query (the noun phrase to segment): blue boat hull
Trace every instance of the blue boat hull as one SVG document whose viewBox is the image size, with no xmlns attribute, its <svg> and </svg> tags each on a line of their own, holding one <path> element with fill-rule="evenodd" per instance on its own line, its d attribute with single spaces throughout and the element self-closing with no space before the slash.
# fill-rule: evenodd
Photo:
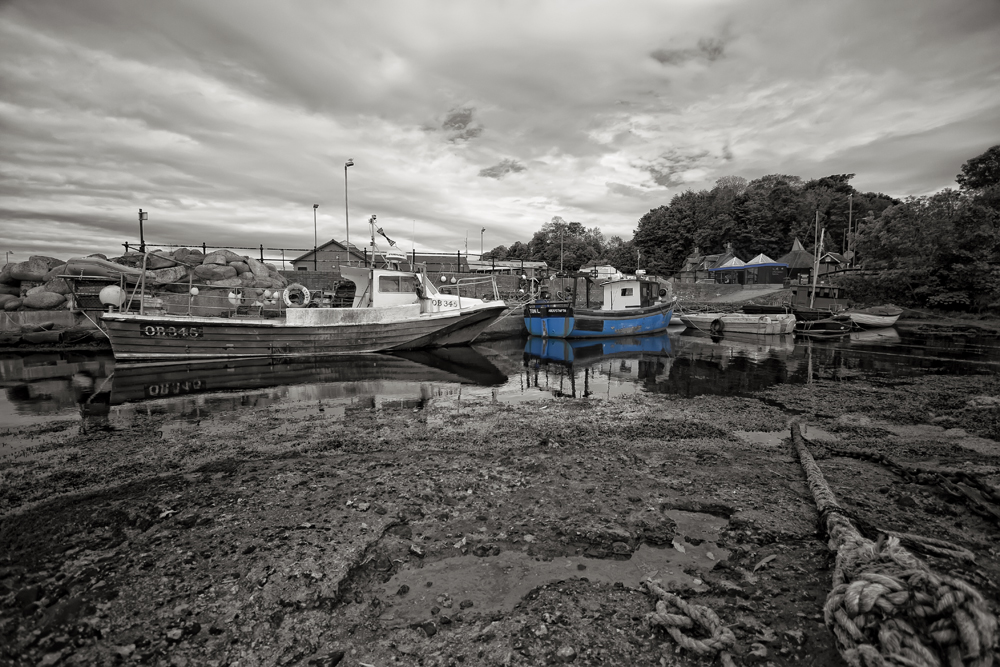
<svg viewBox="0 0 1000 667">
<path fill-rule="evenodd" d="M 524 311 L 524 323 L 529 335 L 547 338 L 599 338 L 640 335 L 665 331 L 672 317 L 672 303 L 666 302 L 640 309 L 621 311 L 608 311 L 574 308 L 567 302 L 533 302 L 526 305 Z"/>
</svg>

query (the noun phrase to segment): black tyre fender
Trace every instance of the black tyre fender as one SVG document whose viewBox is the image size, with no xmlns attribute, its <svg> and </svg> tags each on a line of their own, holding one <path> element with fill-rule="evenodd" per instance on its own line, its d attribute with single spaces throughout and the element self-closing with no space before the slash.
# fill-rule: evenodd
<svg viewBox="0 0 1000 667">
<path fill-rule="evenodd" d="M 711 332 L 718 335 L 724 333 L 725 329 L 725 323 L 721 318 L 717 318 L 711 322 L 710 328 Z"/>
</svg>

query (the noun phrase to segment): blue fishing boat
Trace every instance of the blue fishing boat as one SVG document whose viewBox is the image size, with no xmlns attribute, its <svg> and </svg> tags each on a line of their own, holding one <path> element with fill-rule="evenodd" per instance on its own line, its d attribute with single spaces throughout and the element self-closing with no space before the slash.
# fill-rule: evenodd
<svg viewBox="0 0 1000 667">
<path fill-rule="evenodd" d="M 544 290 L 539 298 L 524 306 L 524 323 L 529 335 L 547 338 L 589 338 L 631 336 L 665 331 L 671 320 L 674 301 L 657 280 L 640 276 L 617 276 L 601 283 L 604 300 L 599 308 L 579 307 L 577 288 L 582 280 L 575 280 L 571 298 L 552 300 Z M 581 275 L 586 281 L 588 289 L 593 279 L 587 275 Z M 581 303 L 588 303 L 589 299 L 584 298 Z"/>
</svg>

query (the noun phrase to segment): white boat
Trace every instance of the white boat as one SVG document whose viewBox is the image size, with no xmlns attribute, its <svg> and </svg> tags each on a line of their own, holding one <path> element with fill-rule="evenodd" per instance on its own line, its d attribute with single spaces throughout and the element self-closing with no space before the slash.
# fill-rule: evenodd
<svg viewBox="0 0 1000 667">
<path fill-rule="evenodd" d="M 101 315 L 101 323 L 110 340 L 116 360 L 165 362 L 241 358 L 302 357 L 407 350 L 469 344 L 506 310 L 494 277 L 472 277 L 438 288 L 424 271 L 401 271 L 394 252 L 383 253 L 386 268 L 375 268 L 375 216 L 371 216 L 373 264 L 368 267 L 341 267 L 341 276 L 354 284 L 354 297 L 350 307 L 333 307 L 333 298 L 314 300 L 308 288 L 298 284 L 289 285 L 269 298 L 270 306 L 259 300 L 249 303 L 242 290 L 190 289 L 188 294 L 162 293 L 152 298 L 146 294 L 146 280 L 141 280 L 138 312 L 132 310 L 121 293 L 111 299 L 116 305 Z"/>
<path fill-rule="evenodd" d="M 861 327 L 868 328 L 890 327 L 894 325 L 903 311 L 902 308 L 889 305 L 859 309 L 851 309 L 845 312 L 854 323 Z"/>
<path fill-rule="evenodd" d="M 796 319 L 793 314 L 780 314 L 762 315 L 739 313 L 683 313 L 681 317 L 682 322 L 688 327 L 711 333 L 715 335 L 722 335 L 726 333 L 737 333 L 761 335 L 776 335 L 793 333 Z"/>
</svg>

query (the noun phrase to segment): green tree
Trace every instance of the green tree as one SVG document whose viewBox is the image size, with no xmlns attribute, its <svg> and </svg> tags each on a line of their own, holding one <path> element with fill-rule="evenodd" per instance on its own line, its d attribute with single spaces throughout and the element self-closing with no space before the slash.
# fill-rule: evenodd
<svg viewBox="0 0 1000 667">
<path fill-rule="evenodd" d="M 962 165 L 960 174 L 956 176 L 956 181 L 962 190 L 978 190 L 1000 184 L 1000 145 L 995 145 L 980 155 L 969 160 Z"/>
</svg>

